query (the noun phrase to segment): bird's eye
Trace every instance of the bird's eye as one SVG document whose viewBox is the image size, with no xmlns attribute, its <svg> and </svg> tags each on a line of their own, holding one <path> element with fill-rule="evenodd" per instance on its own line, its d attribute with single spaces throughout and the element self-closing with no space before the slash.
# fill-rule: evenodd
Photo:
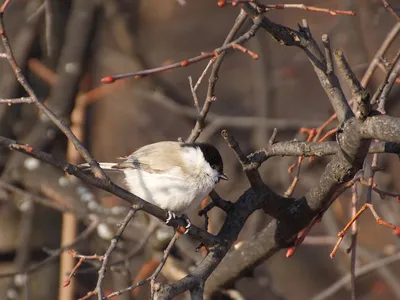
<svg viewBox="0 0 400 300">
<path fill-rule="evenodd" d="M 213 164 L 212 166 L 211 164 L 211 168 L 215 170 L 216 168 L 217 170 L 217 165 Z"/>
</svg>

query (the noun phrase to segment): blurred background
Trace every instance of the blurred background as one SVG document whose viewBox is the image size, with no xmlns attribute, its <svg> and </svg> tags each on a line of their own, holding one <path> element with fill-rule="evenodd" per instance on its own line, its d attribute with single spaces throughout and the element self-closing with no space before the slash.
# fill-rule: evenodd
<svg viewBox="0 0 400 300">
<path fill-rule="evenodd" d="M 209 61 L 202 62 L 141 79 L 126 79 L 107 86 L 100 83 L 101 77 L 152 68 L 186 59 L 221 46 L 240 9 L 227 5 L 221 9 L 214 0 L 168 0 L 58 1 L 16 0 L 11 2 L 4 16 L 6 30 L 16 58 L 38 96 L 71 127 L 98 161 L 113 161 L 148 143 L 188 137 L 198 114 L 194 107 L 188 76 L 196 82 Z M 63 267 L 57 257 L 22 276 L 10 276 L 14 272 L 23 272 L 54 254 L 54 250 L 74 240 L 77 235 L 94 224 L 93 218 L 102 224 L 71 248 L 83 254 L 103 254 L 125 213 L 126 204 L 121 200 L 67 177 L 61 172 L 25 156 L 0 149 L 0 296 L 4 299 L 78 299 L 94 288 L 97 278 L 98 262 L 86 262 L 79 268 L 68 287 L 60 288 L 75 262 L 68 253 L 63 256 Z M 227 129 L 237 139 L 246 155 L 266 146 L 274 127 L 279 131 L 277 140 L 304 140 L 308 137 L 299 133 L 301 128 L 316 128 L 332 115 L 333 110 L 305 54 L 296 48 L 281 46 L 262 30 L 244 46 L 259 55 L 258 61 L 239 51 L 229 51 L 221 67 L 216 89 L 217 100 L 213 104 L 203 132 L 198 141 L 209 141 L 221 151 L 229 181 L 219 185 L 216 190 L 224 199 L 235 201 L 249 185 L 234 154 L 221 137 L 220 130 Z M 287 260 L 283 251 L 258 267 L 250 277 L 239 280 L 235 287 L 244 299 L 313 299 L 350 271 L 349 237 L 333 260 L 328 257 L 338 233 L 350 218 L 351 194 L 345 192 L 309 234 L 321 237 L 322 245 L 307 241 Z M 380 0 L 351 1 L 347 0 L 312 1 L 303 0 L 302 4 L 357 12 L 354 17 L 291 9 L 272 11 L 266 14 L 272 21 L 294 28 L 306 18 L 318 43 L 322 34 L 330 34 L 332 49 L 341 48 L 357 76 L 361 78 L 389 32 L 400 29 L 395 20 L 385 9 Z M 129 227 L 111 263 L 116 262 L 107 274 L 105 287 L 108 292 L 118 290 L 150 274 L 172 234 L 172 229 L 164 227 L 151 231 L 151 219 L 141 214 Z M 15 139 L 74 163 L 82 162 L 64 136 L 30 104 L 0 106 L 0 135 Z M 360 266 L 397 252 L 400 242 L 391 230 L 378 225 L 368 210 L 359 218 L 358 261 Z M 400 299 L 400 263 L 394 263 L 374 270 L 357 279 L 357 299 Z M 158 280 L 167 281 L 180 279 L 203 255 L 195 250 L 197 243 L 184 236 L 179 242 Z M 269 160 L 260 170 L 266 183 L 279 193 L 284 193 L 294 179 L 287 169 L 297 158 L 276 157 Z M 387 168 L 376 176 L 378 185 L 387 190 L 400 191 L 399 158 L 395 155 L 380 155 L 379 165 Z M 301 196 L 315 184 L 330 157 L 303 162 L 298 185 L 293 196 Z M 13 98 L 25 96 L 5 59 L 0 61 L 0 98 Z M 400 206 L 394 199 L 373 194 L 373 203 L 383 219 L 400 226 Z M 260 211 L 253 214 L 242 231 L 240 239 L 248 239 L 269 223 L 270 218 Z M 400 116 L 399 96 L 400 88 L 396 85 L 387 104 L 388 115 Z M 217 233 L 225 215 L 215 208 L 210 214 L 210 231 Z M 377 66 L 367 88 L 373 93 L 384 78 L 384 68 Z M 118 299 L 149 299 L 148 285 L 122 296 Z M 400 45 L 400 37 L 396 37 L 379 64 L 392 60 Z M 316 299 L 349 299 L 349 283 L 330 296 Z M 32 203 L 32 195 L 40 196 L 58 204 L 57 208 Z M 204 102 L 208 80 L 207 74 L 197 92 L 200 104 Z M 195 214 L 189 217 L 200 227 L 205 222 Z M 245 32 L 252 25 L 249 20 L 240 32 Z M 390 1 L 394 9 L 400 9 L 399 2 Z M 60 207 L 67 208 L 74 213 L 60 212 Z M 360 189 L 361 203 L 366 190 Z M 141 247 L 144 237 L 150 240 Z M 326 130 L 336 127 L 335 121 Z M 12 190 L 10 184 L 19 190 Z"/>
</svg>

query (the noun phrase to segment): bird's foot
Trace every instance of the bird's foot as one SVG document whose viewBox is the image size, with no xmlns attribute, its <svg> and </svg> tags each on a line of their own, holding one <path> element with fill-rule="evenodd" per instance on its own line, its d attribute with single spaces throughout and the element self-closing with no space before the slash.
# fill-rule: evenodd
<svg viewBox="0 0 400 300">
<path fill-rule="evenodd" d="M 182 214 L 181 217 L 182 218 L 186 221 L 185 231 L 184 234 L 187 234 L 189 231 L 191 226 L 192 226 L 191 222 L 186 214 Z"/>
<path fill-rule="evenodd" d="M 177 219 L 177 217 L 175 213 L 171 211 L 168 211 L 168 217 L 166 221 L 164 222 L 168 225 L 172 220 Z"/>
<path fill-rule="evenodd" d="M 183 214 L 179 217 L 177 217 L 175 213 L 171 211 L 168 211 L 168 217 L 165 223 L 168 225 L 172 220 L 181 218 L 185 220 L 186 224 L 184 233 L 182 234 L 187 234 L 189 230 L 192 225 L 191 222 L 186 214 Z"/>
</svg>

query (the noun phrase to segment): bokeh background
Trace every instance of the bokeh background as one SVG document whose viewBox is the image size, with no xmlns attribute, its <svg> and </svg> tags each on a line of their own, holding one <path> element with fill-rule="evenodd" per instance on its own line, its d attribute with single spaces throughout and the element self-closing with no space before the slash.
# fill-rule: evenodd
<svg viewBox="0 0 400 300">
<path fill-rule="evenodd" d="M 78 0 L 52 1 L 53 12 L 50 32 L 46 23 L 46 15 L 42 1 L 14 0 L 5 15 L 5 25 L 14 53 L 37 94 L 50 103 L 68 120 L 73 108 L 83 101 L 83 118 L 72 119 L 83 128 L 82 139 L 97 161 L 113 161 L 148 143 L 188 137 L 196 119 L 188 76 L 196 82 L 208 60 L 138 80 L 128 79 L 83 100 L 81 96 L 99 86 L 101 77 L 150 68 L 182 60 L 219 47 L 233 24 L 240 9 L 228 5 L 220 9 L 214 0 L 186 0 L 184 5 L 174 0 L 124 0 L 104 1 L 86 0 L 87 7 Z M 239 142 L 246 154 L 266 146 L 275 126 L 279 131 L 278 140 L 306 139 L 299 131 L 302 127 L 311 128 L 319 126 L 332 114 L 333 110 L 306 56 L 299 49 L 281 46 L 262 30 L 244 46 L 260 55 L 257 61 L 239 51 L 229 51 L 221 68 L 216 90 L 217 100 L 213 103 L 207 125 L 199 140 L 213 143 L 222 153 L 229 181 L 218 186 L 217 191 L 226 199 L 233 201 L 249 186 L 236 158 L 219 134 L 222 129 L 228 129 Z M 251 276 L 238 281 L 236 287 L 244 299 L 311 299 L 350 272 L 350 255 L 346 254 L 346 242 L 333 260 L 328 257 L 337 233 L 350 219 L 350 194 L 345 193 L 331 208 L 309 235 L 326 237 L 326 245 L 316 245 L 311 242 L 302 245 L 289 260 L 283 251 L 258 267 Z M 351 1 L 347 0 L 305 1 L 301 4 L 354 11 L 358 14 L 353 17 L 290 9 L 268 12 L 268 17 L 275 22 L 294 28 L 306 17 L 316 41 L 324 33 L 330 34 L 332 47 L 342 49 L 355 73 L 361 78 L 375 54 L 396 21 L 384 8 L 380 0 Z M 24 237 L 20 230 L 27 217 L 23 207 L 24 198 L 0 189 L 0 274 L 29 266 L 46 258 L 49 250 L 60 247 L 62 215 L 54 210 L 37 205 L 30 219 L 32 230 L 27 248 L 27 259 L 18 262 L 18 250 Z M 38 136 L 47 136 L 39 147 L 63 159 L 66 155 L 67 141 L 60 132 L 47 128 L 37 129 L 40 121 L 35 107 L 27 105 L 0 106 L 0 135 L 31 142 Z M 2 151 L 0 157 L 1 180 L 15 183 L 29 192 L 41 195 L 67 206 L 81 207 L 78 192 L 64 191 L 43 172 L 39 174 L 23 167 L 27 157 Z M 12 295 L 12 277 L 0 278 L 0 296 L 6 299 L 57 299 L 59 294 L 59 259 L 28 275 L 27 287 L 17 287 Z M 368 210 L 359 220 L 358 262 L 360 266 L 398 251 L 399 240 L 392 231 L 376 224 Z M 357 299 L 400 299 L 400 263 L 395 263 L 357 278 Z M 161 253 L 165 243 L 162 236 L 172 234 L 166 229 L 152 237 L 145 249 L 125 264 L 108 272 L 107 289 L 115 290 L 127 285 L 137 277 L 144 264 Z M 297 158 L 278 158 L 269 159 L 260 169 L 265 182 L 281 194 L 288 188 L 293 178 L 287 171 Z M 162 273 L 160 280 L 171 280 L 202 255 L 193 251 L 197 244 L 186 237 L 180 240 L 172 258 L 177 267 L 171 274 Z M 388 168 L 376 176 L 378 184 L 388 190 L 400 191 L 399 158 L 394 155 L 381 155 L 380 164 Z M 294 195 L 301 195 L 313 186 L 330 158 L 326 157 L 303 163 L 299 182 Z M 24 97 L 7 62 L 0 59 L 0 98 Z M 86 263 L 73 279 L 76 299 L 94 288 L 97 274 L 92 265 Z M 374 193 L 373 203 L 383 218 L 400 226 L 400 204 L 391 198 L 382 199 Z M 74 247 L 82 254 L 103 253 L 110 243 L 95 231 L 85 242 Z M 271 219 L 263 213 L 258 211 L 248 221 L 239 239 L 250 238 Z M 71 83 L 65 73 L 75 66 L 64 59 L 80 47 L 84 48 L 81 67 L 70 72 L 78 79 Z M 388 114 L 400 116 L 399 103 L 400 87 L 396 85 L 387 104 Z M 96 201 L 106 207 L 125 205 L 122 201 L 93 189 Z M 146 225 L 134 224 L 125 241 L 133 248 L 143 235 Z M 210 215 L 210 231 L 217 232 L 224 215 L 215 208 Z M 367 89 L 373 93 L 384 77 L 384 71 L 377 67 Z M 400 47 L 400 37 L 397 37 L 384 56 L 390 61 Z M 148 299 L 148 288 L 144 287 L 134 295 L 121 296 L 121 299 Z M 327 299 L 349 299 L 349 284 Z M 199 102 L 204 102 L 207 85 L 207 75 L 198 91 Z M 78 231 L 89 225 L 86 217 L 79 217 Z M 83 29 L 78 26 L 90 26 L 90 33 L 82 38 Z M 204 221 L 193 214 L 193 222 L 200 226 Z M 79 20 L 79 8 L 85 20 L 71 24 L 71 20 Z M 391 1 L 392 7 L 400 9 L 399 3 Z M 241 32 L 252 26 L 250 20 Z M 360 189 L 361 197 L 365 197 L 365 190 Z M 118 258 L 125 256 L 121 249 Z M 140 220 L 148 222 L 143 215 Z"/>
</svg>

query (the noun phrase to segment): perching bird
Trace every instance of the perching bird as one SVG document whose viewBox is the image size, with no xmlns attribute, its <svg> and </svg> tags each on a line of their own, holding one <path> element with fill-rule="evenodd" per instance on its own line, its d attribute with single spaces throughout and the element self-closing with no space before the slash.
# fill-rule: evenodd
<svg viewBox="0 0 400 300">
<path fill-rule="evenodd" d="M 100 167 L 105 170 L 120 171 L 124 172 L 126 182 L 130 191 L 144 200 L 169 211 L 169 217 L 167 223 L 178 214 L 184 213 L 196 208 L 205 197 L 213 190 L 215 186 L 221 179 L 228 180 L 227 176 L 223 172 L 223 162 L 219 152 L 213 145 L 202 143 L 188 143 L 169 141 L 163 141 L 141 147 L 130 155 L 122 159 L 126 159 L 119 163 L 100 163 Z M 88 170 L 88 164 L 84 164 L 79 167 Z M 189 220 L 187 228 L 190 226 Z"/>
</svg>

